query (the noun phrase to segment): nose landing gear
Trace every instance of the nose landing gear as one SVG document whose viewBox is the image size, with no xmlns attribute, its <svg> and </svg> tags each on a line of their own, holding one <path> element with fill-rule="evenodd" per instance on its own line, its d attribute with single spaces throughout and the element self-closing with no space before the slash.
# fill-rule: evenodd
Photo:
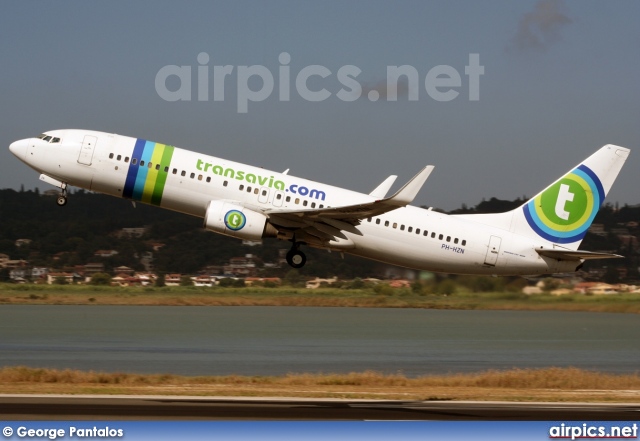
<svg viewBox="0 0 640 441">
<path fill-rule="evenodd" d="M 67 185 L 68 184 L 64 183 L 61 187 L 61 192 L 58 196 L 56 202 L 58 206 L 63 206 L 67 204 Z"/>
</svg>

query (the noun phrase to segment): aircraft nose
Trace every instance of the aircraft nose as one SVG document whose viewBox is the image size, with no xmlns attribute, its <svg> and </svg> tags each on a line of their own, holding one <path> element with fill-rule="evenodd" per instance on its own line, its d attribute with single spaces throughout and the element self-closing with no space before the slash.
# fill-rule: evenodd
<svg viewBox="0 0 640 441">
<path fill-rule="evenodd" d="M 10 151 L 17 157 L 22 160 L 25 159 L 27 150 L 28 149 L 29 139 L 22 139 L 24 140 L 19 140 L 12 143 L 9 147 Z"/>
</svg>

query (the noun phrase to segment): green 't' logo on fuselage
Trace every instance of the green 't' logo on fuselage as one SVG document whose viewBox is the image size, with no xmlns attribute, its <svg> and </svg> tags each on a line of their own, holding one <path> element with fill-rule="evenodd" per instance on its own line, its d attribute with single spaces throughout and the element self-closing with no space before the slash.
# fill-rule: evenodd
<svg viewBox="0 0 640 441">
<path fill-rule="evenodd" d="M 237 210 L 231 210 L 225 214 L 224 221 L 225 225 L 229 230 L 237 231 L 241 229 L 245 226 L 246 222 L 246 216 L 241 212 Z"/>
</svg>

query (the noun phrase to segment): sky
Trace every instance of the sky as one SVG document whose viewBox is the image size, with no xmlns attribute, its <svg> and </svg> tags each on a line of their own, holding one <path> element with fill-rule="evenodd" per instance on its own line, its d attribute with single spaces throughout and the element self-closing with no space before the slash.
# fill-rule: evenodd
<svg viewBox="0 0 640 441">
<path fill-rule="evenodd" d="M 640 99 L 640 1 L 539 0 L 507 1 L 248 1 L 194 1 L 34 2 L 5 2 L 0 20 L 0 188 L 51 188 L 38 181 L 38 174 L 10 155 L 9 143 L 53 129 L 91 129 L 148 139 L 278 171 L 290 169 L 289 174 L 368 193 L 392 173 L 398 175 L 394 191 L 428 163 L 436 168 L 413 203 L 450 210 L 490 198 L 511 199 L 535 194 L 605 144 L 617 144 L 633 150 L 606 202 L 640 204 Z M 401 67 L 416 77 L 405 76 L 388 88 L 388 72 Z"/>
</svg>

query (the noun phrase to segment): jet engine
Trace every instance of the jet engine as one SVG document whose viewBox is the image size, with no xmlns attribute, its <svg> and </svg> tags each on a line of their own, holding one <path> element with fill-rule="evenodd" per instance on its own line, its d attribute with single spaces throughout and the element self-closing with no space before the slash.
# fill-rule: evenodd
<svg viewBox="0 0 640 441">
<path fill-rule="evenodd" d="M 226 235 L 246 240 L 259 240 L 266 237 L 277 237 L 277 230 L 268 221 L 265 215 L 242 206 L 231 202 L 220 200 L 212 200 L 208 204 L 204 220 L 204 227 L 209 230 Z"/>
</svg>

